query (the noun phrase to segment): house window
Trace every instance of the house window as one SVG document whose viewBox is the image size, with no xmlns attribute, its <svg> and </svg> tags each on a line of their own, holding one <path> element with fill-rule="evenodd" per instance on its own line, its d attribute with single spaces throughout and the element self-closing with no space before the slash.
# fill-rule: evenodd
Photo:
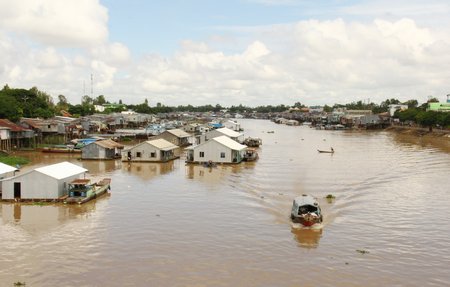
<svg viewBox="0 0 450 287">
<path fill-rule="evenodd" d="M 141 157 L 141 152 L 136 152 L 136 157 L 139 158 Z"/>
<path fill-rule="evenodd" d="M 221 158 L 225 158 L 225 152 L 221 152 L 220 155 Z"/>
<path fill-rule="evenodd" d="M 199 157 L 202 158 L 203 158 L 205 154 L 203 154 L 205 153 L 201 151 L 200 153 L 199 151 Z"/>
<path fill-rule="evenodd" d="M 156 152 L 151 152 L 150 155 L 151 158 L 155 158 L 156 156 Z"/>
</svg>

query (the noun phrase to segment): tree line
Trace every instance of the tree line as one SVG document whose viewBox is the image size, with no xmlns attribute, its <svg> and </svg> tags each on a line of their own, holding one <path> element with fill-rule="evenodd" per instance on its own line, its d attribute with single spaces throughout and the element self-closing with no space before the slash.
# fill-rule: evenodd
<svg viewBox="0 0 450 287">
<path fill-rule="evenodd" d="M 64 95 L 58 95 L 56 104 L 51 96 L 35 87 L 28 90 L 19 88 L 11 88 L 6 84 L 0 92 L 0 118 L 4 118 L 16 121 L 22 117 L 26 117 L 33 118 L 38 117 L 46 119 L 60 114 L 63 110 L 75 117 L 91 115 L 95 113 L 94 105 L 104 105 L 106 108 L 104 113 L 120 112 L 126 110 L 132 110 L 139 113 L 154 114 L 176 112 L 217 112 L 225 110 L 231 113 L 279 113 L 287 111 L 290 107 L 301 108 L 306 108 L 304 104 L 297 102 L 291 106 L 281 105 L 271 105 L 252 107 L 241 105 L 233 105 L 230 107 L 224 107 L 219 104 L 211 105 L 194 106 L 190 105 L 168 106 L 158 103 L 154 106 L 150 106 L 147 98 L 142 104 L 132 105 L 123 104 L 121 99 L 118 103 L 109 103 L 103 94 L 93 98 L 86 95 L 82 97 L 81 104 L 70 104 Z M 429 126 L 438 125 L 444 127 L 450 127 L 450 113 L 446 113 L 426 111 L 429 102 L 438 102 L 437 98 L 432 98 L 425 103 L 419 105 L 418 101 L 413 99 L 402 103 L 397 99 L 390 98 L 378 104 L 368 102 L 358 101 L 345 104 L 335 104 L 332 106 L 325 105 L 323 108 L 325 112 L 330 112 L 337 108 L 342 108 L 358 110 L 370 110 L 375 114 L 387 112 L 390 104 L 403 104 L 408 105 L 408 109 L 404 111 L 397 111 L 394 117 L 399 119 L 402 122 L 413 122 L 420 125 Z"/>
</svg>

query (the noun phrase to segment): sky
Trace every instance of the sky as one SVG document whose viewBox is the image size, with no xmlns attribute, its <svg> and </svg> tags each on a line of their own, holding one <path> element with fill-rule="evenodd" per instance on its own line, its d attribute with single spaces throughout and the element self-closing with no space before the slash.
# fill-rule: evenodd
<svg viewBox="0 0 450 287">
<path fill-rule="evenodd" d="M 56 104 L 59 95 L 64 95 L 71 104 L 79 104 L 83 95 L 94 97 L 102 95 L 111 103 L 142 104 L 146 99 L 151 107 L 159 103 L 170 106 L 219 104 L 226 107 L 240 104 L 253 107 L 264 105 L 292 105 L 297 102 L 307 105 L 344 104 L 358 101 L 380 103 L 387 99 L 395 98 L 404 101 L 415 99 L 422 103 L 432 96 L 444 102 L 450 90 L 450 2 L 446 0 L 358 0 L 230 0 L 224 1 L 202 0 L 14 0 L 0 0 L 0 85 L 28 89 L 35 86 L 53 97 Z"/>
</svg>

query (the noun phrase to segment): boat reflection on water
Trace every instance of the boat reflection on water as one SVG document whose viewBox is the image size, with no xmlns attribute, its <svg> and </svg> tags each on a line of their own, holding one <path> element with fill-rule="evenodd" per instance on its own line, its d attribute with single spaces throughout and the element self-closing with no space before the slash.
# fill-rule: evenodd
<svg viewBox="0 0 450 287">
<path fill-rule="evenodd" d="M 317 248 L 319 244 L 320 239 L 322 235 L 322 228 L 301 228 L 292 227 L 291 232 L 298 243 L 300 247 L 309 248 Z"/>
</svg>

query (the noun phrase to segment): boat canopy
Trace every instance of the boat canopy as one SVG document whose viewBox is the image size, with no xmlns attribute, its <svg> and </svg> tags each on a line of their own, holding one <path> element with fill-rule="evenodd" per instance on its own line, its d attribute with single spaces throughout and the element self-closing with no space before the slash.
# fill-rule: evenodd
<svg viewBox="0 0 450 287">
<path fill-rule="evenodd" d="M 313 212 L 318 210 L 319 205 L 317 201 L 313 196 L 305 194 L 302 194 L 304 195 L 295 198 L 293 204 L 294 207 L 297 208 L 303 206 L 307 207 L 308 208 L 307 212 Z"/>
</svg>

